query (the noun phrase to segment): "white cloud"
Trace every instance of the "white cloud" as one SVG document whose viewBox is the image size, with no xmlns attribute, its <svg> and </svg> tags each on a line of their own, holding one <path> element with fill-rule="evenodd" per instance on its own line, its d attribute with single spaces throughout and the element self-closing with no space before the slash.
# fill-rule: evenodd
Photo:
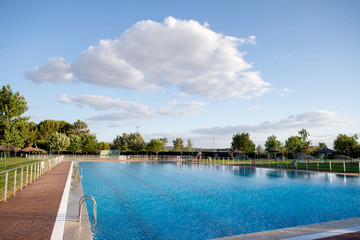
<svg viewBox="0 0 360 240">
<path fill-rule="evenodd" d="M 204 111 L 203 107 L 208 103 L 197 101 L 189 101 L 179 102 L 176 100 L 171 100 L 173 101 L 168 101 L 166 105 L 157 110 L 157 113 L 161 116 L 179 117 L 191 115 Z"/>
<path fill-rule="evenodd" d="M 166 105 L 158 108 L 154 108 L 135 102 L 124 101 L 120 99 L 114 99 L 106 96 L 94 95 L 85 95 L 74 97 L 68 97 L 65 93 L 59 97 L 59 101 L 63 103 L 76 105 L 79 107 L 87 106 L 96 110 L 114 110 L 117 112 L 106 113 L 89 118 L 89 120 L 96 121 L 117 121 L 135 119 L 140 119 L 164 117 L 179 117 L 191 115 L 201 112 L 207 103 L 196 101 L 186 101 L 180 102 L 176 100 L 167 101 Z"/>
<path fill-rule="evenodd" d="M 85 95 L 74 97 L 68 97 L 66 96 L 68 95 L 64 94 L 58 99 L 63 103 L 69 103 L 78 105 L 79 107 L 88 106 L 96 110 L 114 110 L 135 111 L 139 111 L 143 112 L 150 111 L 150 107 L 134 102 L 124 101 L 120 99 L 114 99 L 109 97 L 96 95 Z"/>
<path fill-rule="evenodd" d="M 41 83 L 49 81 L 49 82 L 60 83 L 64 83 L 71 79 L 72 78 L 72 74 L 70 71 L 70 66 L 66 61 L 64 58 L 59 57 L 57 58 L 52 58 L 48 59 L 48 63 L 42 65 L 34 68 L 33 70 L 27 71 L 23 71 L 25 77 L 37 83 Z"/>
<path fill-rule="evenodd" d="M 337 116 L 334 112 L 321 110 L 312 111 L 292 116 L 290 116 L 287 118 L 279 120 L 269 120 L 259 124 L 249 125 L 239 125 L 218 127 L 208 128 L 204 128 L 193 130 L 194 133 L 202 134 L 215 135 L 223 135 L 234 134 L 238 132 L 253 132 L 251 133 L 259 132 L 257 133 L 266 132 L 283 131 L 291 129 L 298 129 L 314 127 L 326 127 L 338 125 L 343 124 L 349 122 L 348 120 L 345 120 Z"/>
<path fill-rule="evenodd" d="M 245 98 L 260 96 L 270 90 L 270 84 L 262 80 L 258 71 L 252 71 L 252 65 L 244 60 L 244 52 L 239 52 L 238 47 L 242 44 L 256 44 L 256 37 L 240 38 L 229 36 L 224 36 L 209 29 L 208 23 L 203 25 L 193 20 L 181 20 L 169 17 L 161 23 L 148 20 L 135 23 L 132 27 L 124 32 L 115 40 L 101 40 L 97 46 L 90 46 L 87 50 L 83 51 L 75 62 L 69 65 L 63 58 L 53 59 L 46 64 L 24 73 L 26 77 L 38 83 L 47 81 L 61 83 L 68 81 L 71 77 L 77 81 L 103 86 L 141 90 L 152 90 L 165 87 L 176 86 L 183 93 L 189 95 L 198 95 L 210 98 L 228 98 L 232 97 Z"/>
</svg>

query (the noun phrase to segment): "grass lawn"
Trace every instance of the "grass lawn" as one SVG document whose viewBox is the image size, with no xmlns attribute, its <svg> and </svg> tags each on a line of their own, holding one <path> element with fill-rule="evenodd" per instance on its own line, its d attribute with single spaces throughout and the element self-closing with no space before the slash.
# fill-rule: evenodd
<svg viewBox="0 0 360 240">
<path fill-rule="evenodd" d="M 27 158 L 23 157 L 8 157 L 10 158 L 6 158 L 6 170 L 12 169 L 30 164 L 37 162 L 39 161 L 37 160 L 30 160 L 30 162 Z M 34 168 L 29 167 L 28 169 L 24 168 L 23 171 L 23 187 L 25 184 L 27 179 L 29 183 L 30 181 L 34 180 L 36 170 L 34 166 L 32 167 Z M 7 196 L 9 197 L 13 192 L 15 179 L 15 170 L 13 171 L 9 171 L 8 174 L 8 192 Z M 5 178 L 6 174 L 4 173 L 0 173 L 0 202 L 3 201 L 4 197 L 5 187 Z M 21 169 L 17 169 L 16 172 L 16 182 L 15 189 L 17 190 L 21 188 Z M 5 159 L 4 158 L 0 158 L 0 172 L 4 170 L 4 163 Z M 28 174 L 26 178 L 26 170 Z"/>
<path fill-rule="evenodd" d="M 6 168 L 5 170 L 7 170 L 11 169 L 32 163 L 37 162 L 37 160 L 32 160 L 28 161 L 28 159 L 24 157 L 8 157 L 10 158 L 6 158 Z M 0 171 L 4 171 L 4 160 L 5 160 L 3 156 L 1 159 L 0 157 Z"/>
</svg>

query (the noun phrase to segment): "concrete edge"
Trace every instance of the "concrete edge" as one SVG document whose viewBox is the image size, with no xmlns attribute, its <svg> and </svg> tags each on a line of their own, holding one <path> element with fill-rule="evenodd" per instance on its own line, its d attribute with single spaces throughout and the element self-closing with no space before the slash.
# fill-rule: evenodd
<svg viewBox="0 0 360 240">
<path fill-rule="evenodd" d="M 360 223 L 360 217 L 355 217 L 357 218 L 352 218 L 332 221 L 300 226 L 273 230 L 240 235 L 221 238 L 215 240 L 245 240 L 243 239 L 252 240 L 258 239 L 261 240 L 281 240 L 279 239 L 286 240 L 284 239 L 293 240 L 303 240 L 320 238 L 324 237 L 328 237 L 356 231 L 359 227 Z"/>
<path fill-rule="evenodd" d="M 63 236 L 65 224 L 68 200 L 70 189 L 71 179 L 72 175 L 73 163 L 72 161 L 71 164 L 67 179 L 62 197 L 57 216 L 55 222 L 51 237 L 51 240 L 61 240 Z"/>
<path fill-rule="evenodd" d="M 63 240 L 72 240 L 76 239 L 87 240 L 92 240 L 93 238 L 90 221 L 89 220 L 88 212 L 86 206 L 83 206 L 82 210 L 82 215 L 81 219 L 83 220 L 79 223 L 78 220 L 79 202 L 80 198 L 84 195 L 80 176 L 77 168 L 75 166 L 72 173 L 72 179 L 69 198 L 68 199 L 68 205 L 66 219 L 65 228 L 63 236 Z M 76 162 L 73 163 L 76 164 Z"/>
</svg>

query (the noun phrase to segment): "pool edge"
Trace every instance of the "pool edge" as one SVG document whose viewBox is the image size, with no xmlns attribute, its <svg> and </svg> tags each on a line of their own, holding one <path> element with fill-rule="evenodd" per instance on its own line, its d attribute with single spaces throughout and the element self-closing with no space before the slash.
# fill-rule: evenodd
<svg viewBox="0 0 360 240">
<path fill-rule="evenodd" d="M 266 231 L 239 235 L 213 239 L 214 240 L 241 240 L 245 239 L 249 240 L 256 239 L 262 240 L 269 239 L 273 240 L 288 239 L 294 238 L 299 239 L 316 239 L 313 237 L 317 236 L 319 238 L 324 237 L 328 237 L 343 234 L 342 232 L 346 232 L 345 230 L 349 228 L 360 227 L 360 216 L 355 218 L 351 218 L 332 221 L 299 226 Z M 333 233 L 336 229 L 337 234 L 333 234 Z"/>
<path fill-rule="evenodd" d="M 80 224 L 78 221 L 78 206 L 80 198 L 84 195 L 80 177 L 75 166 L 73 172 L 72 172 L 70 192 L 68 199 L 68 206 L 66 216 L 66 220 L 64 232 L 63 237 L 64 240 L 82 239 L 86 239 L 90 240 L 93 239 L 90 223 L 86 206 L 83 207 L 82 216 L 82 220 Z M 73 161 L 74 165 L 76 163 Z"/>
</svg>

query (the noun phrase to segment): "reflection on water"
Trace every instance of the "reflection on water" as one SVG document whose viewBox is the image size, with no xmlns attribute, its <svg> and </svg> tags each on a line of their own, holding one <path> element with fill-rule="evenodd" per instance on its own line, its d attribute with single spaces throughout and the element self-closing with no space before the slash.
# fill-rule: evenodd
<svg viewBox="0 0 360 240">
<path fill-rule="evenodd" d="M 231 172 L 235 175 L 245 177 L 256 177 L 256 173 L 258 172 L 271 179 L 285 178 L 290 179 L 314 180 L 317 182 L 324 182 L 333 183 L 336 178 L 337 184 L 342 183 L 345 185 L 350 179 L 356 181 L 360 180 L 360 177 L 355 175 L 349 175 L 330 173 L 325 173 L 311 172 L 295 170 L 276 169 L 258 168 L 245 166 L 223 165 L 210 164 L 198 163 L 192 163 L 180 161 L 153 161 L 151 162 L 139 162 L 138 164 L 165 165 L 170 164 L 168 163 L 175 164 L 179 168 L 183 168 L 192 169 L 198 171 L 223 172 Z"/>
<path fill-rule="evenodd" d="M 277 178 L 284 177 L 285 175 L 285 174 L 284 170 L 269 170 L 266 174 L 267 177 L 272 178 Z"/>
</svg>

